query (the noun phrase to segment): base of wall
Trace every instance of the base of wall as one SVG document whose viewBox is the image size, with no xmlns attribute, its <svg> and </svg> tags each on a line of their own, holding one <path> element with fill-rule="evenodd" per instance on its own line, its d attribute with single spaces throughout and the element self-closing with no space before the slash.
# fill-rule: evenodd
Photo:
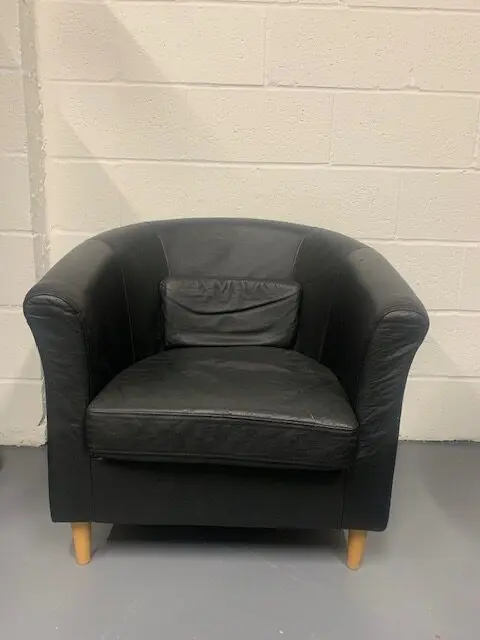
<svg viewBox="0 0 480 640">
<path fill-rule="evenodd" d="M 432 438 L 412 438 L 400 436 L 400 442 L 408 442 L 436 444 L 453 444 L 451 445 L 460 444 L 480 444 L 480 437 L 475 439 L 469 438 L 448 438 L 444 439 Z"/>
<path fill-rule="evenodd" d="M 47 440 L 46 435 L 46 425 L 44 424 L 39 426 L 27 428 L 21 431 L 20 430 L 13 433 L 3 434 L 0 431 L 0 446 L 36 447 L 40 447 L 46 444 Z M 413 438 L 406 436 L 400 436 L 400 442 L 436 443 L 441 444 L 480 443 L 480 437 L 476 439 L 466 438 L 448 438 L 441 440 L 437 438 Z"/>
<path fill-rule="evenodd" d="M 44 422 L 39 425 L 26 425 L 20 426 L 16 429 L 10 428 L 4 432 L 0 431 L 0 446 L 15 446 L 40 447 L 46 443 L 46 422 Z"/>
</svg>

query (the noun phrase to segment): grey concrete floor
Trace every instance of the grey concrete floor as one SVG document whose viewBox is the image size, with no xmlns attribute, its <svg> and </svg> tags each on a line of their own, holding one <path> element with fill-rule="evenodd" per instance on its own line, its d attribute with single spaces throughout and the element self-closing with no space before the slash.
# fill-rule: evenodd
<svg viewBox="0 0 480 640">
<path fill-rule="evenodd" d="M 50 523 L 47 503 L 46 462 L 44 449 L 4 449 L 0 481 L 0 638 L 4 640 L 43 639 L 82 640 L 319 640 L 478 640 L 480 636 L 480 445 L 407 443 L 400 445 L 391 521 L 386 533 L 369 535 L 364 567 L 353 573 L 344 566 L 344 541 L 338 532 L 296 533 L 237 530 L 123 527 L 94 526 L 95 557 L 90 565 L 77 567 L 71 554 L 69 525 Z"/>
</svg>

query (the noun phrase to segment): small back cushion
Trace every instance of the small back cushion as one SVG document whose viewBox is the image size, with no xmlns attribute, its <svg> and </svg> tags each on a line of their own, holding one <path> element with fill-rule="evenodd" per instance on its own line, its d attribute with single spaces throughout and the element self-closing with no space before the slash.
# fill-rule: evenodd
<svg viewBox="0 0 480 640">
<path fill-rule="evenodd" d="M 200 278 L 174 277 L 170 276 L 163 280 L 160 285 L 163 311 L 165 345 L 170 347 L 187 346 L 266 346 L 289 347 L 294 341 L 300 297 L 300 287 L 295 281 L 284 281 L 225 278 Z"/>
</svg>

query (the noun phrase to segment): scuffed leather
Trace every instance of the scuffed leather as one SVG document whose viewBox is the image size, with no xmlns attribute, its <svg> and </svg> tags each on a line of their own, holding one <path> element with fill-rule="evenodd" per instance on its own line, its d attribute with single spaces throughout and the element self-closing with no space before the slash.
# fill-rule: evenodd
<svg viewBox="0 0 480 640">
<path fill-rule="evenodd" d="M 235 219 L 194 219 L 143 223 L 106 232 L 78 247 L 63 259 L 26 295 L 25 313 L 39 349 L 45 373 L 47 403 L 51 517 L 58 521 L 105 520 L 111 522 L 174 522 L 210 524 L 249 523 L 261 526 L 306 526 L 319 524 L 379 530 L 385 527 L 388 515 L 403 392 L 410 363 L 427 330 L 428 320 L 422 305 L 397 272 L 379 254 L 354 240 L 329 231 L 285 223 Z M 314 471 L 286 469 L 246 469 L 245 476 L 233 476 L 240 466 L 132 462 L 94 458 L 87 449 L 85 426 L 87 408 L 114 378 L 135 364 L 161 353 L 165 343 L 159 284 L 167 277 L 232 278 L 296 281 L 302 289 L 294 350 L 315 360 L 333 371 L 346 391 L 358 423 L 351 463 L 346 471 Z M 225 503 L 238 504 L 238 518 L 225 514 Z M 254 500 L 249 477 L 256 483 L 262 499 Z M 212 474 L 219 478 L 218 491 L 212 491 Z M 271 509 L 262 508 L 262 500 L 271 502 Z M 207 508 L 204 501 L 211 491 L 212 499 Z"/>
<path fill-rule="evenodd" d="M 273 346 L 286 347 L 290 346 L 295 336 L 301 287 L 296 282 L 250 279 L 190 278 L 168 277 L 161 284 L 165 345 L 170 347 L 187 346 Z"/>
<path fill-rule="evenodd" d="M 343 469 L 351 462 L 356 439 L 356 420 L 343 391 L 333 374 L 313 360 L 293 351 L 266 347 L 196 347 L 170 350 L 144 360 L 122 372 L 93 400 L 87 411 L 87 444 L 95 455 L 133 460 L 176 461 L 324 469 Z"/>
</svg>

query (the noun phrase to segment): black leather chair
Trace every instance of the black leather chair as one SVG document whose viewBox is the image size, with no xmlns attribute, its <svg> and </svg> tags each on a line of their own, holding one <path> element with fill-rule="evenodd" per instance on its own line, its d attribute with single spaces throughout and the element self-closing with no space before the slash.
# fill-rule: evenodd
<svg viewBox="0 0 480 640">
<path fill-rule="evenodd" d="M 57 263 L 27 295 L 23 307 L 40 352 L 46 383 L 50 501 L 52 520 L 72 522 L 76 559 L 82 564 L 91 560 L 91 522 L 293 528 L 327 528 L 350 529 L 347 566 L 357 568 L 362 558 L 367 530 L 382 531 L 387 525 L 403 395 L 407 375 L 415 353 L 428 329 L 428 314 L 411 289 L 388 262 L 371 248 L 337 233 L 298 225 L 254 220 L 208 219 L 143 223 L 106 232 L 84 242 Z"/>
</svg>

